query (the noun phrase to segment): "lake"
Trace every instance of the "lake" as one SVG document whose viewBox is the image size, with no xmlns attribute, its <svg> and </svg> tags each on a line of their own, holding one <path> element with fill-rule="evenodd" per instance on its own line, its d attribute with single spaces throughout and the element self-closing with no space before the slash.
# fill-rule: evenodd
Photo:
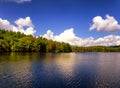
<svg viewBox="0 0 120 88">
<path fill-rule="evenodd" d="M 0 54 L 0 88 L 120 88 L 120 53 L 45 53 L 3 53 L 5 54 Z"/>
</svg>

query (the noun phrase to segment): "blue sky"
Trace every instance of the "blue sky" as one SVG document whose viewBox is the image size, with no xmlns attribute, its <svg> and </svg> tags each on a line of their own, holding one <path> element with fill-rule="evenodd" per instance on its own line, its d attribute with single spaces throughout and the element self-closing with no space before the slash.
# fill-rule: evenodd
<svg viewBox="0 0 120 88">
<path fill-rule="evenodd" d="M 74 28 L 74 31 L 75 35 L 81 38 L 87 38 L 92 36 L 95 39 L 113 34 L 120 36 L 120 32 L 118 31 L 114 33 L 113 32 L 109 32 L 103 31 L 104 32 L 99 32 L 96 30 L 89 31 L 90 27 L 93 23 L 92 21 L 94 17 L 99 16 L 100 16 L 104 19 L 105 18 L 107 14 L 114 17 L 118 22 L 119 24 L 120 20 L 120 11 L 119 13 L 120 7 L 120 0 L 24 0 L 21 2 L 22 0 L 0 0 L 0 18 L 5 19 L 6 19 L 11 22 L 11 24 L 17 25 L 13 22 L 16 20 L 20 18 L 24 18 L 28 16 L 29 16 L 32 21 L 33 24 L 36 31 L 35 35 L 37 36 L 39 35 L 43 35 L 45 34 L 47 30 L 51 30 L 55 35 L 59 35 L 61 33 L 65 30 L 70 28 Z"/>
</svg>

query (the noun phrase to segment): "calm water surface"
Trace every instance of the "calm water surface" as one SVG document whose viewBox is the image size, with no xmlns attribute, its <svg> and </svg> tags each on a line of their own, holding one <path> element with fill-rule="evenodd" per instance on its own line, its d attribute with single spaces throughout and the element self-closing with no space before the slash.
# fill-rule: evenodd
<svg viewBox="0 0 120 88">
<path fill-rule="evenodd" d="M 45 54 L 35 53 L 12 53 L 8 54 L 0 54 L 0 88 L 120 88 L 120 53 L 49 53 Z"/>
</svg>

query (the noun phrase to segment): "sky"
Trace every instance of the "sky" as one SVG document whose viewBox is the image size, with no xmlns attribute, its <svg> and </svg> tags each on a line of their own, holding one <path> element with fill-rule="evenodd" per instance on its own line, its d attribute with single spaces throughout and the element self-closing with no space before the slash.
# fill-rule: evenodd
<svg viewBox="0 0 120 88">
<path fill-rule="evenodd" d="M 70 43 L 71 45 L 84 46 L 94 46 L 98 45 L 109 46 L 120 45 L 120 11 L 119 13 L 120 7 L 120 0 L 0 0 L 0 28 L 16 32 L 18 32 L 18 31 L 27 35 L 32 34 L 30 35 L 37 36 L 41 36 L 56 41 Z"/>
</svg>

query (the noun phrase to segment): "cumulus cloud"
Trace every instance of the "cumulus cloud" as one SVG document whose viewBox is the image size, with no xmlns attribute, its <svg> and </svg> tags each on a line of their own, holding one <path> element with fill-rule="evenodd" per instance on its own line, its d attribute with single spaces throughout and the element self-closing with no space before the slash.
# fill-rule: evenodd
<svg viewBox="0 0 120 88">
<path fill-rule="evenodd" d="M 74 32 L 74 30 L 75 29 L 71 28 L 64 31 L 64 32 L 58 35 L 54 35 L 54 33 L 50 30 L 46 31 L 48 32 L 42 36 L 42 37 L 56 41 L 60 42 L 64 42 L 68 43 L 72 45 L 81 45 L 82 39 L 76 36 Z M 80 43 L 80 41 L 81 41 L 81 42 Z"/>
<path fill-rule="evenodd" d="M 18 27 L 22 28 L 24 26 L 33 26 L 32 21 L 30 18 L 31 17 L 28 17 L 24 18 L 20 18 L 14 22 L 18 25 Z"/>
<path fill-rule="evenodd" d="M 110 35 L 103 37 L 104 41 L 103 40 L 99 41 L 101 40 L 97 40 L 100 42 L 102 41 L 102 44 L 106 45 L 107 42 L 107 46 L 118 45 L 120 45 L 120 36 Z M 102 39 L 102 38 L 101 37 L 101 39 Z M 98 42 L 98 44 L 99 44 L 99 43 Z"/>
<path fill-rule="evenodd" d="M 47 33 L 42 36 L 42 37 L 46 38 L 50 40 L 54 40 L 54 33 L 50 30 L 48 30 Z"/>
<path fill-rule="evenodd" d="M 107 36 L 106 36 L 99 38 L 95 40 L 94 38 L 88 39 L 85 43 L 84 41 L 84 46 L 113 46 L 120 45 L 120 36 L 113 35 L 109 35 Z"/>
<path fill-rule="evenodd" d="M 0 0 L 0 2 L 9 2 L 22 3 L 27 2 L 31 2 L 33 0 Z"/>
<path fill-rule="evenodd" d="M 81 45 L 82 39 L 76 36 L 74 32 L 74 30 L 75 29 L 71 28 L 64 31 L 64 32 L 59 35 L 55 36 L 55 40 L 58 41 L 62 42 L 66 42 L 72 45 Z"/>
<path fill-rule="evenodd" d="M 85 39 L 79 37 L 75 35 L 74 30 L 75 29 L 71 28 L 64 31 L 64 32 L 58 35 L 54 35 L 54 33 L 50 30 L 46 31 L 48 32 L 42 36 L 42 37 L 56 41 L 61 42 L 65 42 L 71 44 L 69 45 L 82 46 L 111 46 L 120 45 L 120 36 L 112 35 L 105 36 L 97 39 L 92 38 L 94 37 L 89 37 Z"/>
<path fill-rule="evenodd" d="M 1 17 L 0 19 L 0 28 L 3 29 L 8 30 L 12 30 L 13 26 L 13 24 L 12 26 L 8 20 L 3 20 Z"/>
<path fill-rule="evenodd" d="M 15 21 L 16 26 L 11 24 L 8 20 L 3 20 L 5 19 L 0 18 L 0 29 L 3 29 L 11 31 L 25 33 L 23 34 L 30 35 L 35 35 L 33 34 L 37 31 L 34 29 L 34 26 L 31 19 L 29 18 L 31 17 L 28 17 L 24 18 L 19 18 L 19 19 Z"/>
<path fill-rule="evenodd" d="M 101 16 L 97 16 L 93 18 L 93 23 L 90 28 L 90 30 L 94 30 L 95 29 L 99 32 L 114 32 L 120 30 L 120 24 L 118 24 L 118 21 L 112 16 L 106 15 L 106 17 L 104 20 Z"/>
</svg>

